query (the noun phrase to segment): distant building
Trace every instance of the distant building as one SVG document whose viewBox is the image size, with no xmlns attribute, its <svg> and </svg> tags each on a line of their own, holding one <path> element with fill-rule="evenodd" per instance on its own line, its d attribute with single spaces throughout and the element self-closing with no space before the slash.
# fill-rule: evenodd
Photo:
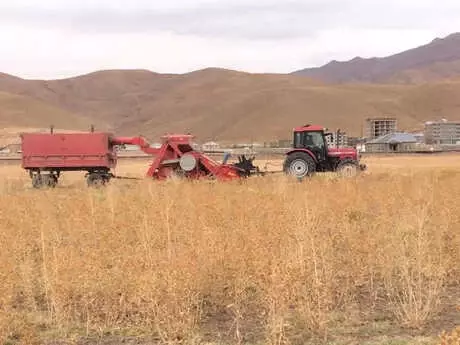
<svg viewBox="0 0 460 345">
<path fill-rule="evenodd" d="M 335 148 L 343 147 L 347 147 L 348 145 L 348 137 L 346 133 L 347 132 L 343 132 L 340 131 L 336 132 L 331 132 L 331 135 L 326 136 L 326 140 L 328 147 Z"/>
<path fill-rule="evenodd" d="M 266 148 L 288 148 L 292 147 L 292 139 L 279 139 L 281 140 L 276 140 L 268 142 L 264 142 L 263 147 Z"/>
<path fill-rule="evenodd" d="M 396 132 L 396 133 L 387 134 L 380 137 L 367 142 L 365 145 L 365 152 L 383 153 L 406 152 L 410 152 L 415 150 L 417 146 L 417 138 L 413 134 L 405 133 L 400 133 Z"/>
<path fill-rule="evenodd" d="M 13 154 L 20 153 L 21 151 L 21 144 L 10 144 L 0 148 L 0 153 L 3 154 Z"/>
<path fill-rule="evenodd" d="M 292 147 L 292 139 L 282 139 L 278 141 L 278 147 L 283 148 L 288 148 Z"/>
<path fill-rule="evenodd" d="M 354 147 L 358 150 L 357 151 L 361 153 L 366 152 L 366 147 L 364 143 L 359 143 Z"/>
<path fill-rule="evenodd" d="M 365 137 L 371 140 L 389 134 L 396 133 L 397 129 L 397 121 L 395 118 L 384 117 L 380 118 L 370 118 L 366 119 Z"/>
<path fill-rule="evenodd" d="M 350 135 L 347 139 L 348 145 L 350 147 L 358 147 L 358 145 L 364 145 L 365 141 L 365 139 L 358 137 L 350 137 Z"/>
<path fill-rule="evenodd" d="M 421 133 L 412 133 L 416 139 L 418 143 L 423 144 L 425 143 L 425 136 L 423 132 Z"/>
<path fill-rule="evenodd" d="M 211 141 L 209 142 L 207 142 L 202 145 L 202 149 L 205 151 L 215 151 L 220 149 L 220 145 L 218 143 Z"/>
<path fill-rule="evenodd" d="M 424 133 L 425 137 L 425 141 L 427 144 L 444 145 L 456 145 L 460 144 L 460 122 L 450 122 L 445 120 L 438 122 L 425 122 L 425 129 Z"/>
</svg>

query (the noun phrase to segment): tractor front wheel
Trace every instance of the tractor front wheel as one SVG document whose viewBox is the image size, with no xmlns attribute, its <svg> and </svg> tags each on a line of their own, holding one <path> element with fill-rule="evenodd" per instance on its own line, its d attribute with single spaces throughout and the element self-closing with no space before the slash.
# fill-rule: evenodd
<svg viewBox="0 0 460 345">
<path fill-rule="evenodd" d="M 309 177 L 313 175 L 316 171 L 316 164 L 312 157 L 308 153 L 302 152 L 294 152 L 286 157 L 284 164 L 284 172 L 289 175 L 299 178 Z"/>
<path fill-rule="evenodd" d="M 358 170 L 359 168 L 358 164 L 353 161 L 344 161 L 340 163 L 339 163 L 336 170 L 341 177 L 354 177 L 358 174 Z"/>
</svg>

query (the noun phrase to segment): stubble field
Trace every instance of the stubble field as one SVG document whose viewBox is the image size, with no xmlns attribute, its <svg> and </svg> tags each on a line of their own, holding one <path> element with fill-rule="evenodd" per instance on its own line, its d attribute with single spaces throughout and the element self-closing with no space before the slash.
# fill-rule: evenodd
<svg viewBox="0 0 460 345">
<path fill-rule="evenodd" d="M 460 155 L 439 156 L 397 156 L 364 158 L 370 170 L 358 178 L 346 180 L 320 176 L 301 183 L 277 175 L 226 184 L 172 181 L 164 183 L 141 180 L 115 180 L 104 190 L 87 189 L 82 174 L 64 174 L 61 186 L 53 190 L 32 190 L 27 174 L 15 165 L 0 167 L 0 344 L 153 344 L 158 343 L 207 344 L 458 344 L 460 336 L 440 339 L 441 331 L 452 333 L 460 324 Z M 147 168 L 148 160 L 122 161 L 116 174 L 141 178 Z M 281 163 L 273 161 L 267 167 L 277 170 Z"/>
</svg>

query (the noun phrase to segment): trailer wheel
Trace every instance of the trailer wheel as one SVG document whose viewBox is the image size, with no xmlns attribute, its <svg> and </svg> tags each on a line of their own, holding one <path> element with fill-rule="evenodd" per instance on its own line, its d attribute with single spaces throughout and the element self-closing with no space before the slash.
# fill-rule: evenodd
<svg viewBox="0 0 460 345">
<path fill-rule="evenodd" d="M 58 182 L 58 179 L 56 175 L 52 174 L 36 174 L 32 175 L 32 186 L 37 189 L 44 188 L 55 188 Z"/>
<path fill-rule="evenodd" d="M 93 187 L 98 188 L 104 186 L 106 182 L 106 178 L 100 174 L 96 173 L 90 173 L 87 177 L 87 184 L 89 187 Z"/>
<path fill-rule="evenodd" d="M 55 174 L 48 174 L 46 175 L 42 175 L 42 178 L 43 184 L 45 187 L 54 188 L 56 187 L 58 180 Z"/>
<path fill-rule="evenodd" d="M 44 183 L 43 182 L 42 175 L 38 174 L 34 174 L 33 176 L 32 174 L 32 184 L 33 188 L 34 188 L 38 189 L 42 187 Z"/>
</svg>

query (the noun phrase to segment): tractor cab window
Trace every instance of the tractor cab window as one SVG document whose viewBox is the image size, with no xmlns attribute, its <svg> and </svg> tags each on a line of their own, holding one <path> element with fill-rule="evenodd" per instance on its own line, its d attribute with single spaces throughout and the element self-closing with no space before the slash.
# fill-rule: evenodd
<svg viewBox="0 0 460 345">
<path fill-rule="evenodd" d="M 294 148 L 302 148 L 303 146 L 303 133 L 299 132 L 295 132 L 294 135 Z"/>
<path fill-rule="evenodd" d="M 323 134 L 320 132 L 309 132 L 305 131 L 307 132 L 296 132 L 294 138 L 294 148 L 311 148 L 324 149 L 325 144 Z"/>
<path fill-rule="evenodd" d="M 318 132 L 310 132 L 310 133 L 312 140 L 314 146 L 322 149 L 323 147 L 324 149 L 324 138 L 322 133 Z"/>
</svg>

